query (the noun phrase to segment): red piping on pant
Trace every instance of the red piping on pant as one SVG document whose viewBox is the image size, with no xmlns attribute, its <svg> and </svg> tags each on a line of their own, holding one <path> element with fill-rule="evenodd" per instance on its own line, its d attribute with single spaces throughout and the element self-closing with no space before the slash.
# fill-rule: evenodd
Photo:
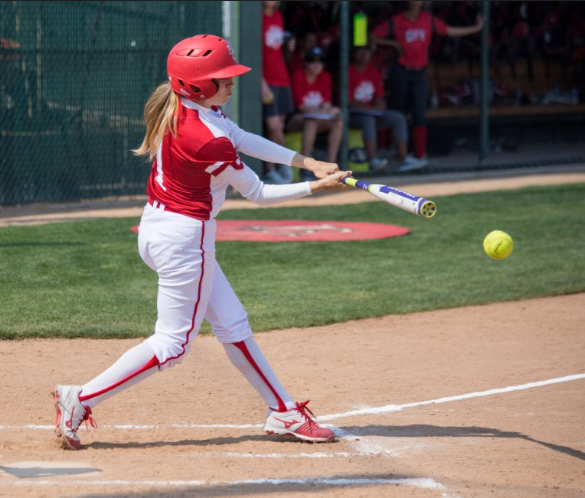
<svg viewBox="0 0 585 498">
<path fill-rule="evenodd" d="M 244 341 L 240 341 L 232 344 L 239 349 L 265 382 L 276 398 L 278 403 L 278 411 L 282 412 L 287 411 L 287 407 L 268 380 L 255 361 L 249 351 Z"/>
<path fill-rule="evenodd" d="M 204 275 L 205 253 L 203 249 L 204 238 L 205 232 L 205 224 L 206 223 L 202 222 L 202 232 L 200 249 L 202 253 L 201 275 L 198 287 L 198 295 L 197 300 L 195 304 L 194 311 L 192 318 L 192 322 L 191 329 L 188 331 L 185 343 L 183 343 L 182 348 L 182 352 L 176 356 L 167 359 L 160 365 L 163 365 L 169 361 L 177 359 L 185 353 L 185 346 L 189 343 L 189 339 L 190 335 L 194 328 L 196 315 L 201 298 L 201 291 L 202 283 Z"/>
<path fill-rule="evenodd" d="M 148 363 L 138 370 L 116 383 L 111 386 L 101 390 L 95 393 L 79 397 L 81 402 L 88 400 L 106 393 L 128 381 L 134 377 L 142 373 L 151 368 L 158 366 L 159 362 L 156 356 L 153 357 Z"/>
</svg>

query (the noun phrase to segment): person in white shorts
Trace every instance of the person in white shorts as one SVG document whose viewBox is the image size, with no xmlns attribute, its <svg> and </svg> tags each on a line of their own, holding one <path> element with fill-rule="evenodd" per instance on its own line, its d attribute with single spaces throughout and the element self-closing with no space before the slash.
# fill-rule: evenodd
<svg viewBox="0 0 585 498">
<path fill-rule="evenodd" d="M 317 425 L 305 403 L 294 402 L 276 377 L 253 337 L 246 313 L 215 259 L 215 218 L 222 207 L 228 185 L 232 185 L 247 199 L 260 205 L 269 205 L 305 196 L 320 190 L 347 190 L 341 180 L 352 172 L 340 172 L 336 164 L 316 161 L 244 131 L 226 117 L 218 107 L 227 103 L 234 88 L 233 78 L 247 72 L 251 69 L 237 64 L 232 49 L 226 41 L 214 35 L 198 35 L 179 42 L 169 53 L 167 64 L 169 82 L 158 87 L 147 102 L 144 113 L 147 125 L 146 135 L 136 154 L 149 156 L 153 163 L 147 187 L 149 200 L 144 209 L 139 228 L 138 247 L 141 259 L 159 275 L 158 314 L 154 334 L 139 345 L 131 349 L 109 368 L 86 384 L 73 386 L 57 385 L 53 394 L 56 417 L 56 434 L 66 449 L 79 449 L 81 445 L 77 431 L 83 421 L 94 423 L 90 415 L 97 404 L 157 372 L 181 363 L 204 318 L 208 320 L 216 337 L 223 345 L 228 357 L 258 392 L 269 407 L 263 430 L 270 434 L 289 435 L 311 442 L 329 442 L 335 439 L 332 430 Z M 238 156 L 237 151 L 274 163 L 294 166 L 312 171 L 319 180 L 289 185 L 265 185 Z"/>
</svg>

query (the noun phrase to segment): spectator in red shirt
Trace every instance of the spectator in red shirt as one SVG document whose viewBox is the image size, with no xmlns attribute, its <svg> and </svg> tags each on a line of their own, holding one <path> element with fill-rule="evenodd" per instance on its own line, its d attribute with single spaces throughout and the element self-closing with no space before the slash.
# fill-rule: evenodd
<svg viewBox="0 0 585 498">
<path fill-rule="evenodd" d="M 314 47 L 306 52 L 304 59 L 304 69 L 294 73 L 292 86 L 295 106 L 298 112 L 290 120 L 287 131 L 302 131 L 302 150 L 312 152 L 318 133 L 328 132 L 328 146 L 327 161 L 336 162 L 343 133 L 343 123 L 340 109 L 331 105 L 332 83 L 330 74 L 324 70 L 324 51 L 318 47 Z M 301 171 L 301 178 L 305 179 L 305 175 Z"/>
<path fill-rule="evenodd" d="M 377 133 L 378 128 L 392 128 L 396 150 L 396 154 L 399 161 L 398 170 L 402 171 L 422 167 L 414 157 L 407 155 L 407 144 L 408 140 L 406 119 L 402 113 L 386 109 L 386 104 L 383 98 L 384 94 L 382 80 L 380 74 L 371 63 L 372 51 L 368 45 L 364 47 L 354 47 L 352 54 L 352 62 L 349 68 L 349 92 L 350 128 L 357 128 L 361 129 L 371 172 L 376 172 L 385 168 L 388 164 L 388 160 L 376 157 Z"/>
<path fill-rule="evenodd" d="M 290 75 L 294 75 L 298 70 L 303 71 L 305 66 L 304 56 L 308 50 L 310 50 L 319 45 L 318 40 L 318 33 L 315 31 L 307 31 L 299 37 L 295 52 L 292 53 L 288 65 Z M 294 95 L 294 88 L 293 93 Z"/>
<path fill-rule="evenodd" d="M 284 131 L 286 119 L 294 110 L 289 76 L 283 52 L 284 36 L 284 23 L 282 14 L 278 9 L 280 1 L 263 1 L 263 57 L 262 90 L 263 113 L 266 127 L 267 138 L 281 146 L 285 145 Z M 293 179 L 291 167 L 284 165 L 277 165 L 267 162 L 264 177 L 266 183 L 281 184 L 291 183 Z M 294 46 L 294 39 L 290 44 Z M 286 48 L 292 50 L 291 46 Z"/>
<path fill-rule="evenodd" d="M 391 80 L 392 99 L 391 108 L 401 111 L 405 114 L 412 109 L 413 137 L 416 157 L 426 163 L 426 110 L 428 87 L 427 77 L 428 55 L 432 35 L 436 33 L 442 36 L 457 37 L 470 35 L 480 32 L 483 27 L 483 18 L 478 14 L 476 25 L 469 27 L 457 27 L 449 26 L 426 11 L 422 11 L 423 1 L 410 1 L 406 11 L 393 17 L 373 30 L 371 34 L 372 41 L 378 45 L 395 47 L 399 51 L 400 55 L 397 65 L 393 69 Z M 413 103 L 410 110 L 409 102 Z"/>
</svg>

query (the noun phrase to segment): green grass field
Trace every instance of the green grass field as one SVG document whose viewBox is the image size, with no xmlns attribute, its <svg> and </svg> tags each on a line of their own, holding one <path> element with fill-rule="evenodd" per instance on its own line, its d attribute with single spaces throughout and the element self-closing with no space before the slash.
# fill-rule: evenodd
<svg viewBox="0 0 585 498">
<path fill-rule="evenodd" d="M 375 316 L 581 292 L 585 291 L 585 183 L 561 186 L 443 197 L 437 197 L 438 215 L 429 221 L 378 202 L 344 206 L 225 211 L 219 219 L 289 219 L 381 222 L 411 227 L 412 233 L 404 237 L 369 241 L 334 243 L 266 243 L 218 242 L 216 257 L 247 310 L 253 327 L 256 332 L 280 328 L 313 326 Z M 151 335 L 156 317 L 157 276 L 139 259 L 135 235 L 129 228 L 140 220 L 134 218 L 75 222 L 29 227 L 0 228 L 0 338 L 65 337 L 121 338 Z M 507 260 L 493 261 L 483 253 L 482 240 L 493 229 L 507 231 L 515 240 L 515 250 Z"/>
</svg>

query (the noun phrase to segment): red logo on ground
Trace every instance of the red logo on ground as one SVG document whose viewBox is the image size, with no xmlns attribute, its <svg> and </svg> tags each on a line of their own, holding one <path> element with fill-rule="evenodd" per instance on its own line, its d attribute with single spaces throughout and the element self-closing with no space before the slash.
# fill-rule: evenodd
<svg viewBox="0 0 585 498">
<path fill-rule="evenodd" d="M 217 222 L 216 241 L 288 242 L 307 241 L 349 241 L 387 238 L 401 236 L 410 233 L 410 229 L 403 227 L 378 223 L 324 221 L 281 220 L 221 220 Z M 131 229 L 138 234 L 138 227 L 136 226 Z"/>
</svg>

